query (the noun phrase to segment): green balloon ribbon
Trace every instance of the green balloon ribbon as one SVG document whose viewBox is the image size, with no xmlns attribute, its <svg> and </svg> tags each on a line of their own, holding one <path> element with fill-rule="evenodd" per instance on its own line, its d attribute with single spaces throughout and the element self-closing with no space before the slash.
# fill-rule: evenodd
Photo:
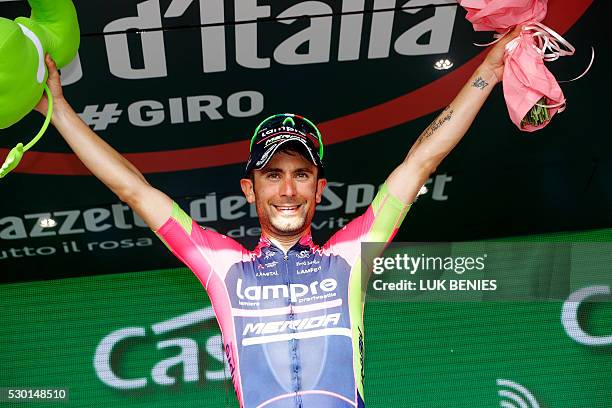
<svg viewBox="0 0 612 408">
<path fill-rule="evenodd" d="M 36 136 L 24 147 L 22 143 L 18 143 L 13 149 L 11 149 L 0 169 L 0 178 L 4 177 L 11 171 L 17 167 L 21 160 L 24 153 L 34 146 L 40 139 L 45 132 L 51 120 L 53 109 L 53 100 L 52 95 L 46 83 L 44 86 L 44 91 L 47 97 L 48 107 L 45 121 Z"/>
<path fill-rule="evenodd" d="M 4 129 L 16 123 L 29 113 L 38 104 L 44 89 L 49 105 L 46 119 L 40 131 L 25 147 L 21 142 L 10 151 L 0 171 L 0 178 L 5 176 L 18 165 L 24 153 L 32 147 L 41 137 L 49 125 L 52 115 L 52 95 L 46 84 L 48 74 L 45 62 L 45 54 L 50 54 L 59 69 L 67 65 L 76 57 L 80 41 L 80 33 L 76 11 L 72 0 L 28 0 L 31 10 L 31 17 L 18 17 L 14 21 L 0 17 L 0 129 Z"/>
</svg>

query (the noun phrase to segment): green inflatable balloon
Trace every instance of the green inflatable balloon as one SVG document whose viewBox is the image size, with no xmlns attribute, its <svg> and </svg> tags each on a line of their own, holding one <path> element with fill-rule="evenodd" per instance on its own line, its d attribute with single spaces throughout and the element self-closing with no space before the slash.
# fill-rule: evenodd
<svg viewBox="0 0 612 408">
<path fill-rule="evenodd" d="M 52 104 L 51 95 L 46 86 L 47 72 L 44 57 L 46 53 L 50 54 L 60 69 L 70 63 L 77 53 L 80 40 L 80 32 L 75 8 L 71 0 L 27 0 L 32 9 L 30 18 L 18 17 L 13 21 L 0 17 L 0 129 L 7 128 L 20 120 L 36 106 L 44 90 L 49 98 L 49 110 L 43 127 L 33 140 L 24 147 L 20 142 L 10 153 L 0 171 L 0 179 L 17 166 L 24 152 L 31 148 L 41 137 L 49 123 L 52 113 Z"/>
</svg>

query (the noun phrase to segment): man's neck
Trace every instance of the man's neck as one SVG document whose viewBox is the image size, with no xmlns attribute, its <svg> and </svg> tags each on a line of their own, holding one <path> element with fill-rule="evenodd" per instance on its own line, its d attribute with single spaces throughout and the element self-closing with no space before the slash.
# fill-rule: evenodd
<svg viewBox="0 0 612 408">
<path fill-rule="evenodd" d="M 264 232 L 264 235 L 276 246 L 280 249 L 286 254 L 289 250 L 292 247 L 304 236 L 310 234 L 310 229 L 308 229 L 302 233 L 298 235 L 290 236 L 280 236 L 274 235 L 268 232 Z"/>
</svg>

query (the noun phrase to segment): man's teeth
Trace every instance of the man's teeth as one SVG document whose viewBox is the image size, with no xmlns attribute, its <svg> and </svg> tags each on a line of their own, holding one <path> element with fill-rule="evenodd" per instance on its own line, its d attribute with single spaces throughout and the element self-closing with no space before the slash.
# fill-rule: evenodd
<svg viewBox="0 0 612 408">
<path fill-rule="evenodd" d="M 275 206 L 280 210 L 293 210 L 298 208 L 298 206 Z"/>
</svg>

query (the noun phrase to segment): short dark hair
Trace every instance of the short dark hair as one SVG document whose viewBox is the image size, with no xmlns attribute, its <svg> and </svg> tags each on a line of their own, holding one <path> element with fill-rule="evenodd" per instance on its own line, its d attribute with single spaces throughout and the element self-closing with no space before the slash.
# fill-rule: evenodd
<svg viewBox="0 0 612 408">
<path fill-rule="evenodd" d="M 281 145 L 278 149 L 274 154 L 282 152 L 292 156 L 299 155 L 307 161 L 312 163 L 312 160 L 306 155 L 308 154 L 304 149 L 300 148 L 300 145 L 296 143 L 286 143 Z M 317 167 L 317 180 L 324 178 L 324 167 Z M 248 173 L 248 177 L 254 184 L 254 168 Z"/>
</svg>

